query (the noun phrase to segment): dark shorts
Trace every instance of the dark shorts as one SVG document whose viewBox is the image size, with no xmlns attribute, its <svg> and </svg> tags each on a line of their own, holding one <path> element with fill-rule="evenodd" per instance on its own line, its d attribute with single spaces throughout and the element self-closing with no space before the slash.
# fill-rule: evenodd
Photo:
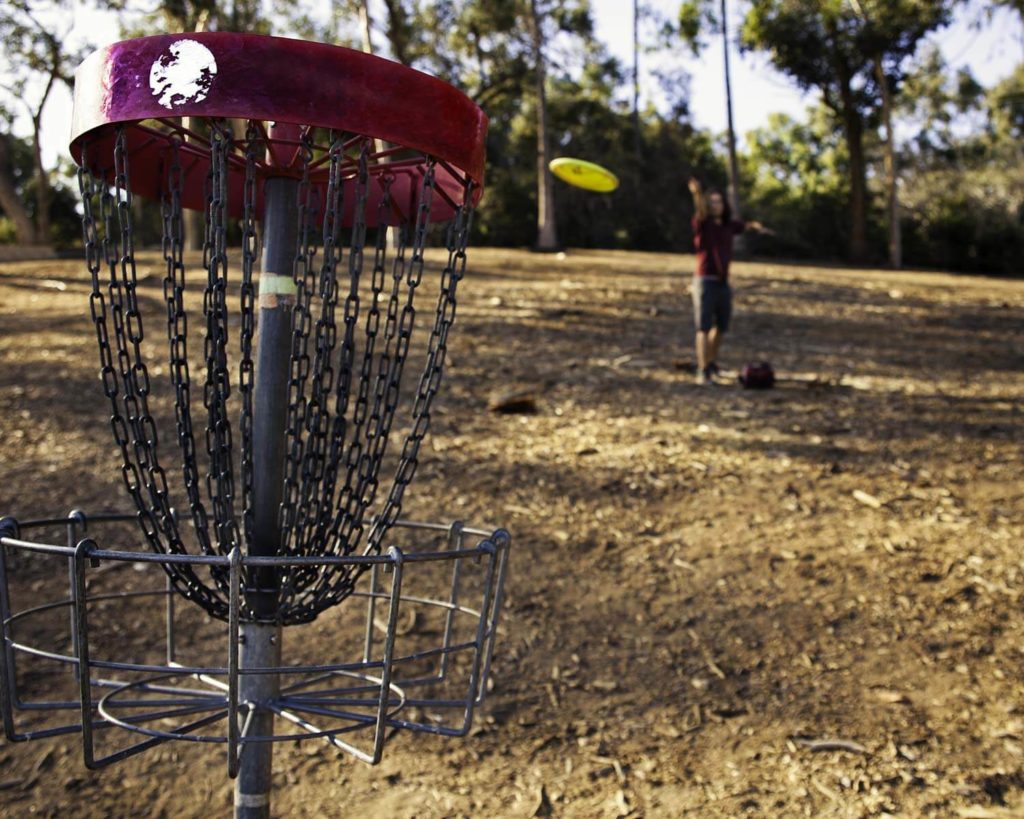
<svg viewBox="0 0 1024 819">
<path fill-rule="evenodd" d="M 721 333 L 728 331 L 732 312 L 732 293 L 730 285 L 717 279 L 702 277 L 694 277 L 692 289 L 695 328 L 706 333 L 716 326 Z"/>
</svg>

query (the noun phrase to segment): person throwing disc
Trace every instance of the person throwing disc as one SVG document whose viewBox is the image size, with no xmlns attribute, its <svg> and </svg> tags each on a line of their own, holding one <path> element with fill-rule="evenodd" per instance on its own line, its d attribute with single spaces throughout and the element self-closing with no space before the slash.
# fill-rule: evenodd
<svg viewBox="0 0 1024 819">
<path fill-rule="evenodd" d="M 732 291 L 729 280 L 729 268 L 733 250 L 734 237 L 747 229 L 761 231 L 762 225 L 755 221 L 745 222 L 735 217 L 721 190 L 713 189 L 705 193 L 698 179 L 690 177 L 688 186 L 693 198 L 695 211 L 692 224 L 696 257 L 696 267 L 692 287 L 696 340 L 697 373 L 696 379 L 697 385 L 712 385 L 719 372 L 718 357 L 723 337 L 729 330 L 732 311 Z"/>
</svg>

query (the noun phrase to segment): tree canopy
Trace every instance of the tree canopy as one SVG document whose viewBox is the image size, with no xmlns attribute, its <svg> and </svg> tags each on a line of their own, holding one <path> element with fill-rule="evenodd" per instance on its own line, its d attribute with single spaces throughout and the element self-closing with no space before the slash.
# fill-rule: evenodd
<svg viewBox="0 0 1024 819">
<path fill-rule="evenodd" d="M 661 107 L 638 104 L 633 67 L 614 57 L 596 35 L 589 0 L 335 0 L 323 6 L 263 0 L 163 0 L 153 5 L 127 0 L 96 0 L 119 18 L 126 37 L 149 31 L 241 30 L 301 36 L 366 48 L 452 81 L 484 107 L 490 118 L 487 193 L 475 223 L 476 241 L 499 245 L 615 247 L 688 251 L 690 204 L 684 185 L 692 173 L 711 185 L 723 185 L 728 175 L 727 139 L 694 125 L 689 113 L 688 79 L 680 59 L 691 50 L 699 52 L 722 32 L 723 8 L 742 23 L 733 47 L 758 54 L 802 90 L 812 91 L 817 100 L 802 117 L 776 115 L 751 133 L 737 135 L 739 193 L 746 211 L 774 227 L 774 234 L 751 241 L 750 252 L 877 262 L 886 257 L 885 229 L 903 228 L 906 263 L 1013 271 L 1020 251 L 1024 125 L 1024 64 L 991 88 L 944 65 L 930 35 L 949 23 L 961 0 L 679 0 L 677 16 L 662 20 L 641 2 L 635 8 L 645 54 L 659 50 L 659 74 Z M 0 96 L 0 240 L 27 242 L 68 241 L 75 233 L 60 225 L 68 185 L 63 169 L 42 166 L 42 109 L 54 87 L 69 84 L 79 53 L 66 49 L 64 0 L 16 0 L 0 10 L 5 83 Z M 611 196 L 595 196 L 553 181 L 546 171 L 548 160 L 562 154 L 594 159 L 615 170 L 623 185 Z M 994 0 L 983 7 L 1002 18 L 1024 10 L 1018 0 Z"/>
</svg>

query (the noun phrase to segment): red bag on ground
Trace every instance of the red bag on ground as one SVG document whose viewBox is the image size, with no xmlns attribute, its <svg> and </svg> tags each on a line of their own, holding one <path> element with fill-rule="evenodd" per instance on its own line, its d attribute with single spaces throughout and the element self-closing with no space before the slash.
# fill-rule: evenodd
<svg viewBox="0 0 1024 819">
<path fill-rule="evenodd" d="M 775 383 L 775 376 L 773 368 L 769 362 L 763 361 L 762 362 L 750 363 L 746 364 L 742 369 L 739 376 L 739 380 L 744 388 L 753 389 L 768 389 L 773 387 Z"/>
</svg>

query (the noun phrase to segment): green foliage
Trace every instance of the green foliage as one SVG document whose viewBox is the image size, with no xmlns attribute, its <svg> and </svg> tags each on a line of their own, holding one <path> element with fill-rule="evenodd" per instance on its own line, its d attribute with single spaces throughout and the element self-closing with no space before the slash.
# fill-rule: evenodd
<svg viewBox="0 0 1024 819">
<path fill-rule="evenodd" d="M 0 110 L 9 117 L 17 108 L 26 106 L 34 112 L 35 97 L 39 93 L 31 86 L 36 77 L 51 78 L 55 81 L 70 82 L 71 69 L 81 55 L 66 53 L 62 43 L 64 33 L 57 26 L 60 16 L 65 15 L 70 7 L 69 0 L 55 0 L 47 3 L 6 2 L 0 6 L 0 41 L 4 46 L 0 53 L 0 72 L 4 77 L 0 99 Z"/>
<path fill-rule="evenodd" d="M 908 80 L 905 92 L 910 114 L 917 118 L 921 132 L 902 152 L 904 184 L 901 194 L 904 210 L 904 244 L 909 260 L 921 265 L 998 273 L 1020 273 L 1024 246 L 1024 63 L 988 92 L 962 71 L 952 77 L 939 56 L 931 52 Z"/>
<path fill-rule="evenodd" d="M 991 134 L 996 140 L 1012 142 L 1016 141 L 1018 147 L 1024 139 L 1024 62 L 1021 62 L 1012 74 L 993 88 L 987 98 Z"/>
<path fill-rule="evenodd" d="M 949 162 L 955 158 L 956 132 L 965 128 L 972 129 L 971 117 L 978 113 L 984 97 L 984 90 L 967 69 L 962 69 L 952 78 L 936 46 L 927 50 L 906 75 L 901 92 L 899 111 L 905 124 L 914 125 L 913 150 L 920 155 L 931 155 Z"/>
<path fill-rule="evenodd" d="M 746 48 L 764 51 L 776 68 L 789 76 L 803 89 L 820 91 L 824 102 L 838 112 L 851 103 L 867 113 L 877 107 L 880 95 L 874 60 L 881 60 L 890 84 L 896 89 L 902 80 L 906 61 L 913 57 L 925 35 L 949 24 L 957 0 L 823 0 L 814 4 L 801 0 L 752 0 L 742 28 L 742 43 Z"/>
<path fill-rule="evenodd" d="M 907 265 L 995 273 L 1021 273 L 1020 259 L 1024 257 L 1024 152 L 1018 104 L 1024 66 L 986 93 L 968 72 L 950 72 L 935 50 L 928 50 L 907 74 L 901 93 L 901 115 L 917 132 L 900 151 L 902 221 L 904 254 Z M 845 141 L 839 136 L 834 112 L 821 104 L 800 121 L 779 114 L 771 117 L 767 126 L 747 134 L 748 149 L 741 159 L 746 209 L 770 226 L 776 235 L 750 237 L 749 249 L 756 254 L 811 258 L 841 258 L 848 227 L 843 215 L 848 199 L 848 153 Z M 882 216 L 875 208 L 868 210 L 868 234 L 881 246 Z M 869 156 L 878 149 L 868 140 Z"/>
<path fill-rule="evenodd" d="M 677 33 L 681 40 L 689 46 L 694 55 L 698 55 L 706 45 L 706 34 L 721 31 L 721 21 L 719 15 L 719 3 L 715 0 L 683 0 L 679 8 Z"/>
<path fill-rule="evenodd" d="M 648 112 L 642 119 L 642 151 L 637 155 L 633 114 L 616 92 L 627 82 L 628 72 L 593 40 L 588 3 L 542 2 L 549 13 L 544 40 L 549 44 L 548 123 L 553 155 L 579 156 L 604 164 L 620 177 L 622 187 L 611 196 L 594 195 L 556 181 L 555 193 L 558 235 L 567 246 L 684 249 L 690 248 L 690 201 L 684 184 L 690 170 L 721 172 L 707 135 L 695 131 L 684 119 Z M 530 246 L 536 238 L 533 217 L 537 210 L 537 119 L 532 67 L 532 44 L 522 22 L 530 4 L 509 0 L 440 4 L 449 24 L 448 36 L 433 59 L 444 59 L 450 77 L 454 69 L 463 87 L 485 107 L 490 117 L 487 192 L 475 223 L 476 242 Z"/>
<path fill-rule="evenodd" d="M 589 94 L 567 82 L 556 83 L 549 98 L 552 138 L 559 154 L 588 158 L 606 165 L 621 178 L 621 187 L 611 195 L 597 195 L 558 182 L 555 190 L 559 235 L 567 246 L 687 251 L 692 247 L 689 221 L 693 211 L 685 180 L 694 172 L 713 183 L 723 184 L 725 172 L 706 133 L 695 130 L 687 123 L 650 114 L 643 119 L 643 153 L 635 154 L 632 114 L 625 107 L 611 108 L 598 94 Z M 523 217 L 536 211 L 535 175 L 532 166 L 536 148 L 535 119 L 527 109 L 490 139 L 501 143 L 502 152 L 490 154 L 486 195 L 476 223 L 476 242 L 520 246 L 529 245 L 535 237 L 531 220 Z"/>
<path fill-rule="evenodd" d="M 0 215 L 0 245 L 11 244 L 17 243 L 17 232 L 14 223 L 6 216 Z"/>
<path fill-rule="evenodd" d="M 1024 175 L 1019 168 L 1008 177 L 1004 171 L 966 173 L 957 169 L 935 170 L 918 176 L 905 194 L 904 246 L 908 258 L 916 265 L 977 272 L 1021 274 L 1024 255 Z"/>
<path fill-rule="evenodd" d="M 848 221 L 845 217 L 849 194 L 849 158 L 845 143 L 838 132 L 833 112 L 823 106 L 808 110 L 808 120 L 801 123 L 784 114 L 771 115 L 767 126 L 747 134 L 748 150 L 741 156 L 741 178 L 747 211 L 771 226 L 772 234 L 749 236 L 748 243 L 752 252 L 798 258 L 842 259 L 849 238 Z"/>
<path fill-rule="evenodd" d="M 8 171 L 16 192 L 20 198 L 26 202 L 26 207 L 32 207 L 30 194 L 34 173 L 33 148 L 31 140 L 10 135 L 0 136 L 6 142 L 8 162 L 9 166 Z"/>
<path fill-rule="evenodd" d="M 271 33 L 271 14 L 293 14 L 299 19 L 303 15 L 292 0 L 273 4 L 267 0 L 232 0 L 226 3 L 215 0 L 160 0 L 152 5 L 142 6 L 130 0 L 98 0 L 100 6 L 120 12 L 122 33 L 126 37 L 144 36 L 158 31 L 185 32 L 204 30 Z"/>
<path fill-rule="evenodd" d="M 553 127 L 564 154 L 592 158 L 610 167 L 621 179 L 620 189 L 608 196 L 595 195 L 560 183 L 556 189 L 559 233 L 570 246 L 688 251 L 693 247 L 690 226 L 692 207 L 685 183 L 692 172 L 714 182 L 724 183 L 724 169 L 706 133 L 697 132 L 686 123 L 653 116 L 645 118 L 642 137 L 644 149 L 638 157 L 634 149 L 633 121 L 628 111 L 610 111 L 594 102 L 561 94 L 552 101 Z"/>
</svg>

